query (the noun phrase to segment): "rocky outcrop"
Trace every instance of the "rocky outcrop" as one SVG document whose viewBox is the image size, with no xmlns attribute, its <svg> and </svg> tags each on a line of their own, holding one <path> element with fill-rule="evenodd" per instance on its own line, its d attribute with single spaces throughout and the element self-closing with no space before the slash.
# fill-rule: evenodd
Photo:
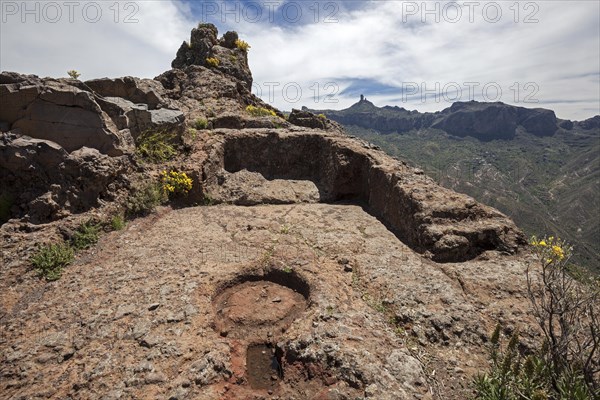
<svg viewBox="0 0 600 400">
<path fill-rule="evenodd" d="M 79 89 L 66 80 L 43 79 L 33 76 L 27 76 L 10 73 L 3 73 L 0 82 L 11 82 L 0 84 L 0 96 L 3 105 L 0 111 L 0 120 L 10 125 L 10 130 L 15 130 L 24 135 L 39 139 L 48 140 L 55 142 L 70 152 L 85 147 L 94 148 L 103 153 L 113 156 L 122 155 L 126 147 L 127 139 L 124 134 L 118 132 L 108 115 L 104 113 L 90 92 Z"/>
<path fill-rule="evenodd" d="M 167 129 L 181 133 L 185 119 L 174 100 L 164 96 L 166 91 L 159 81 L 137 78 L 97 79 L 85 83 L 70 79 L 53 79 L 7 72 L 0 73 L 0 126 L 5 133 L 0 146 L 2 161 L 0 168 L 1 195 L 11 199 L 13 204 L 8 217 L 20 218 L 37 224 L 59 219 L 69 214 L 83 212 L 97 205 L 101 198 L 108 199 L 123 182 L 117 183 L 122 172 L 131 167 L 131 163 L 121 156 L 134 153 L 134 140 L 144 131 Z"/>
<path fill-rule="evenodd" d="M 455 103 L 448 109 L 442 111 L 443 116 L 436 122 L 432 124 L 433 128 L 440 129 L 452 135 L 461 137 L 468 136 L 476 137 L 481 140 L 487 141 L 495 139 L 511 139 L 515 134 L 519 119 L 517 109 L 513 107 L 507 107 L 500 103 Z"/>
<path fill-rule="evenodd" d="M 301 111 L 293 108 L 288 118 L 289 122 L 295 125 L 305 127 L 316 129 L 326 130 L 326 118 L 318 116 L 310 112 L 305 110 Z"/>
<path fill-rule="evenodd" d="M 2 194 L 12 200 L 13 205 L 10 211 L 11 216 L 33 223 L 43 223 L 61 218 L 72 213 L 79 213 L 97 205 L 100 198 L 109 199 L 116 186 L 115 182 L 127 168 L 125 160 L 101 154 L 97 149 L 83 147 L 69 153 L 55 142 L 10 134 L 3 134 L 0 143 L 0 182 L 2 182 Z"/>
<path fill-rule="evenodd" d="M 579 122 L 578 121 L 578 126 L 585 130 L 596 130 L 597 133 L 600 128 L 600 115 L 597 115 L 593 117 Z"/>
<path fill-rule="evenodd" d="M 183 42 L 175 58 L 172 63 L 172 68 L 183 69 L 188 66 L 195 65 L 214 68 L 230 76 L 234 77 L 245 85 L 248 90 L 252 87 L 252 75 L 248 65 L 247 50 L 237 47 L 236 43 L 238 36 L 236 32 L 228 32 L 219 40 L 217 39 L 218 31 L 214 25 L 210 24 L 201 24 L 192 30 L 190 42 Z M 213 58 L 217 60 L 218 65 L 211 65 L 206 59 Z"/>
<path fill-rule="evenodd" d="M 103 97 L 120 98 L 135 103 L 143 103 L 151 110 L 171 106 L 172 102 L 167 101 L 163 96 L 165 90 L 159 81 L 148 79 L 143 79 L 132 77 L 113 78 L 107 78 L 88 80 L 82 86 L 92 91 L 96 94 Z"/>
</svg>

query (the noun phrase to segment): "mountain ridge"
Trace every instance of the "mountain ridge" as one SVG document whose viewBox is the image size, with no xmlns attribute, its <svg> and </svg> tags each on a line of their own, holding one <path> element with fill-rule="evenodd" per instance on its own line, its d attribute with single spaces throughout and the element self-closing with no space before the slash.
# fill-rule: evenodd
<svg viewBox="0 0 600 400">
<path fill-rule="evenodd" d="M 375 129 L 383 133 L 403 133 L 415 129 L 424 129 L 429 128 L 438 129 L 454 136 L 462 137 L 469 136 L 475 137 L 483 141 L 489 141 L 499 139 L 505 140 L 514 138 L 519 127 L 537 136 L 551 136 L 563 130 L 569 131 L 574 129 L 593 130 L 600 127 L 600 114 L 583 121 L 574 121 L 558 119 L 552 110 L 541 108 L 528 108 L 506 104 L 501 102 L 479 102 L 474 100 L 466 102 L 456 102 L 441 111 L 422 113 L 416 110 L 410 111 L 402 107 L 394 106 L 377 107 L 363 96 L 358 102 L 343 110 L 319 110 L 303 107 L 304 110 L 327 115 L 330 119 L 345 125 L 352 125 Z"/>
</svg>

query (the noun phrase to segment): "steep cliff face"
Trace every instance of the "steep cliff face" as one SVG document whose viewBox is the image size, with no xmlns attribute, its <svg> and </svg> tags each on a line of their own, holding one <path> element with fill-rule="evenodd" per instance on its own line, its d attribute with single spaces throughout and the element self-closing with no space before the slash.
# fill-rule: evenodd
<svg viewBox="0 0 600 400">
<path fill-rule="evenodd" d="M 289 119 L 250 93 L 246 54 L 236 43 L 237 34 L 227 33 L 218 41 L 215 27 L 203 24 L 192 31 L 192 39 L 179 50 L 172 69 L 149 81 L 130 77 L 83 82 L 1 73 L 0 78 L 1 114 L 0 168 L 1 198 L 13 198 L 9 219 L 0 229 L 2 264 L 0 271 L 1 391 L 12 397 L 128 397 L 230 399 L 263 397 L 310 398 L 434 399 L 440 397 L 438 378 L 449 384 L 445 399 L 464 399 L 470 390 L 463 382 L 487 364 L 483 340 L 499 318 L 530 327 L 523 272 L 529 260 L 523 235 L 511 220 L 498 211 L 438 185 L 422 172 L 384 154 L 371 144 L 346 136 L 336 123 L 305 111 L 294 111 Z M 57 282 L 45 284 L 32 271 L 29 258 L 38 245 L 71 238 L 74 228 L 91 219 L 104 223 L 120 213 L 138 182 L 158 183 L 163 170 L 185 171 L 193 182 L 192 190 L 148 217 L 131 220 L 126 230 L 104 234 L 98 246 L 82 253 Z M 153 164 L 138 153 L 147 132 L 168 132 L 174 156 Z M 62 373 L 59 383 L 48 389 L 47 382 Z M 535 339 L 533 331 L 524 333 L 526 344 Z M 207 57 L 222 60 L 216 66 L 206 62 Z M 427 367 L 440 371 L 434 378 Z"/>
</svg>

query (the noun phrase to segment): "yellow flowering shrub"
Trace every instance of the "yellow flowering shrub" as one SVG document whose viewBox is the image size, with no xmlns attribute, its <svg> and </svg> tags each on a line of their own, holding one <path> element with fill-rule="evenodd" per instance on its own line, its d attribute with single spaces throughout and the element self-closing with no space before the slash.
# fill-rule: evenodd
<svg viewBox="0 0 600 400">
<path fill-rule="evenodd" d="M 186 173 L 172 170 L 168 172 L 164 170 L 161 174 L 161 182 L 163 191 L 169 195 L 174 194 L 187 194 L 192 188 L 192 179 L 188 177 Z"/>
<path fill-rule="evenodd" d="M 214 68 L 218 67 L 220 64 L 220 60 L 214 57 L 210 57 L 206 59 L 206 61 L 207 65 Z"/>
<path fill-rule="evenodd" d="M 246 52 L 248 51 L 251 46 L 245 41 L 240 39 L 237 39 L 235 42 L 236 47 Z"/>
<path fill-rule="evenodd" d="M 571 255 L 572 249 L 565 241 L 557 237 L 551 236 L 538 240 L 534 235 L 529 243 L 534 247 L 534 251 L 539 258 L 543 262 L 547 265 L 554 264 L 561 262 Z"/>
<path fill-rule="evenodd" d="M 273 117 L 277 116 L 275 112 L 272 110 L 261 107 L 257 107 L 250 105 L 246 107 L 246 111 L 253 116 L 259 117 L 266 116 L 273 116 Z"/>
</svg>

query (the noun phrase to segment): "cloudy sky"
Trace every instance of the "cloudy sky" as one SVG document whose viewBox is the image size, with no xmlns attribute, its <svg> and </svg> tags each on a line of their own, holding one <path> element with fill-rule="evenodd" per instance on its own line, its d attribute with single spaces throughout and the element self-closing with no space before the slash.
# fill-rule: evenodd
<svg viewBox="0 0 600 400">
<path fill-rule="evenodd" d="M 378 106 L 393 105 L 423 111 L 439 110 L 458 100 L 502 101 L 527 107 L 553 108 L 560 118 L 580 120 L 600 113 L 600 1 L 415 1 L 299 1 L 277 0 L 238 1 L 55 1 L 31 2 L 1 0 L 0 43 L 0 70 L 56 77 L 66 76 L 66 70 L 75 69 L 82 73 L 81 80 L 129 75 L 152 78 L 168 69 L 180 44 L 189 38 L 190 30 L 200 21 L 215 23 L 220 31 L 235 30 L 251 45 L 249 59 L 255 82 L 253 92 L 283 110 L 301 107 L 341 109 L 355 103 L 361 93 Z"/>
</svg>

